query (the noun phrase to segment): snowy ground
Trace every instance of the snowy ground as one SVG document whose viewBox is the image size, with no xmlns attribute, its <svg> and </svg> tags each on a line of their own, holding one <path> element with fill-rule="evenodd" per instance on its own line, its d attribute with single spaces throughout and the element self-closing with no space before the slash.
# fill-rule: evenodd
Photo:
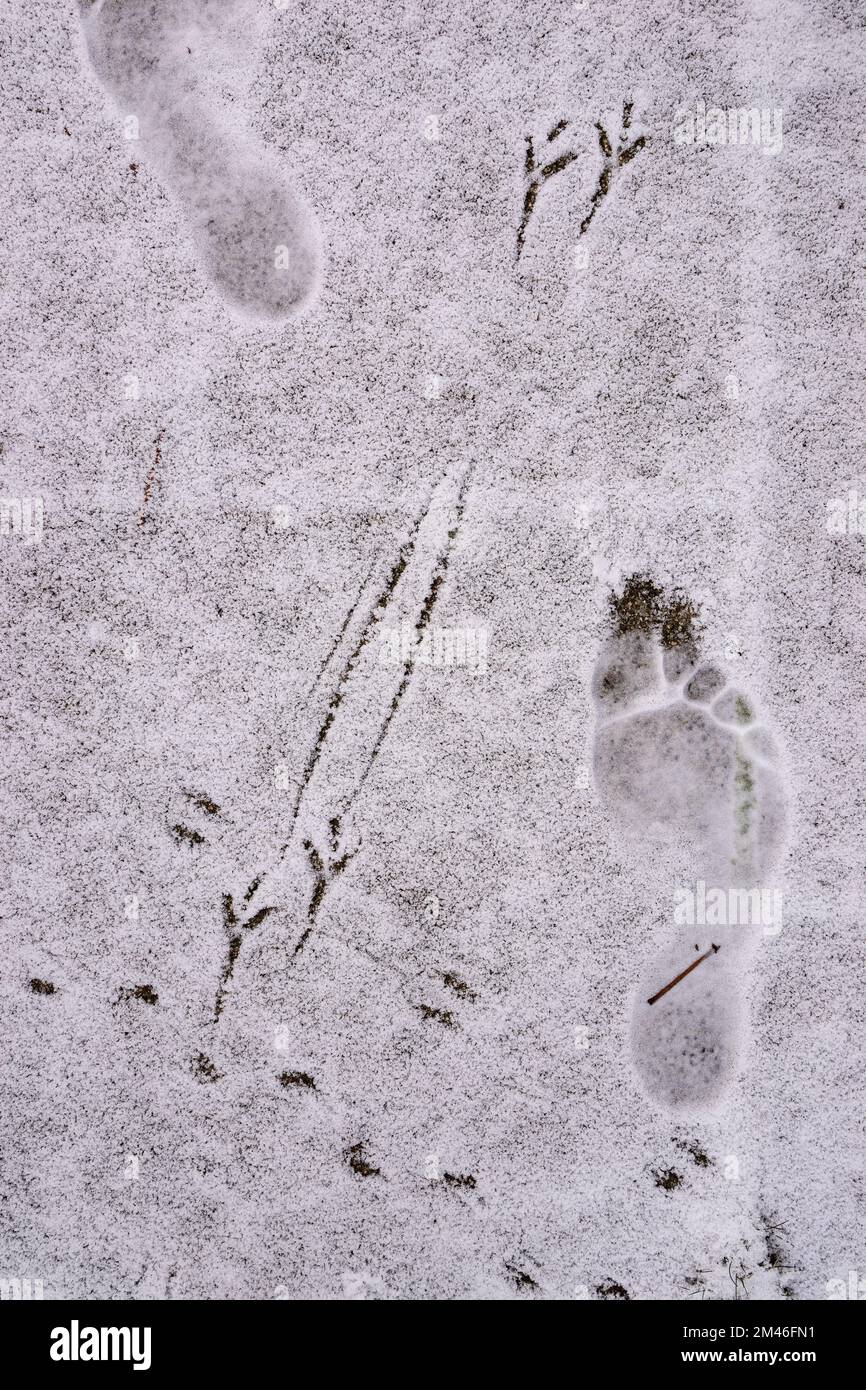
<svg viewBox="0 0 866 1390">
<path fill-rule="evenodd" d="M 864 20 L 854 0 L 798 4 L 322 3 L 175 0 L 161 34 L 121 29 L 101 55 L 86 46 L 77 5 L 23 0 L 3 24 L 2 494 L 10 503 L 0 550 L 7 649 L 3 669 L 5 847 L 0 1278 L 42 1281 L 46 1298 L 821 1298 L 863 1265 L 863 847 L 864 673 L 862 341 Z M 610 634 L 610 598 L 638 574 L 700 609 L 701 643 L 772 731 L 783 818 L 773 868 L 785 919 L 718 981 L 725 1000 L 744 1001 L 725 1090 L 707 1106 L 671 1107 L 641 1074 L 641 984 L 670 949 L 675 886 L 701 866 L 639 834 L 599 768 L 593 672 Z M 782 112 L 782 140 L 729 144 L 673 138 L 697 106 Z M 251 277 L 235 245 L 258 245 L 284 216 L 290 271 Z M 697 805 L 692 746 L 657 771 L 672 805 Z M 712 996 L 715 958 L 688 977 Z M 263 209 L 245 244 L 238 228 L 250 204 Z M 407 659 L 403 632 L 428 644 Z"/>
</svg>

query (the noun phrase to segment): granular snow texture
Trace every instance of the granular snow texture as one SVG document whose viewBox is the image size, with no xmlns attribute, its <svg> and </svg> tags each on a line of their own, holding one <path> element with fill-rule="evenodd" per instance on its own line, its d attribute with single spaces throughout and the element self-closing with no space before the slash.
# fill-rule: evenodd
<svg viewBox="0 0 866 1390">
<path fill-rule="evenodd" d="M 566 3 L 192 0 L 22 4 L 4 23 L 2 332 L 3 832 L 0 1279 L 42 1281 L 46 1298 L 819 1299 L 863 1264 L 863 776 L 866 742 L 862 111 L 866 21 L 857 0 Z M 752 875 L 781 894 L 785 913 L 770 929 L 674 925 L 676 891 L 702 880 L 724 891 Z M 706 952 L 705 959 L 651 1006 L 647 998 Z"/>
</svg>

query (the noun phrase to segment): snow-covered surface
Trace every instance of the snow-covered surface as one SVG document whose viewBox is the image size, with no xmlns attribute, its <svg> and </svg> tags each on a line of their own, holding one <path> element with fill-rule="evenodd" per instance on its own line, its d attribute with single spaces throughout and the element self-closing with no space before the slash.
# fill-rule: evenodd
<svg viewBox="0 0 866 1390">
<path fill-rule="evenodd" d="M 1 496 L 43 500 L 42 537 L 0 536 L 5 638 L 0 1278 L 42 1280 L 46 1297 L 825 1298 L 828 1282 L 863 1270 L 863 995 L 864 533 L 827 530 L 828 503 L 865 489 L 862 412 L 864 17 L 856 0 L 796 4 L 542 3 L 171 4 L 142 74 L 109 79 L 91 65 L 76 5 L 4 7 Z M 609 633 L 609 595 L 636 573 L 686 593 L 701 611 L 703 656 L 721 664 L 772 732 L 785 800 L 784 929 L 762 937 L 737 983 L 747 1010 L 734 1079 L 712 1114 L 673 1114 L 644 1090 L 632 1053 L 635 985 L 674 939 L 672 858 L 637 848 L 593 772 L 593 672 Z M 244 266 L 202 258 L 210 217 L 233 216 L 231 193 L 161 145 L 175 104 L 193 152 L 209 150 L 208 120 L 233 178 L 244 155 L 285 179 L 287 219 L 309 254 L 301 315 L 294 290 L 254 317 L 225 295 Z M 781 146 L 675 141 L 677 114 L 699 106 L 783 111 Z M 407 661 L 395 631 L 427 637 L 427 656 Z M 539 186 L 517 256 L 526 187 Z"/>
</svg>

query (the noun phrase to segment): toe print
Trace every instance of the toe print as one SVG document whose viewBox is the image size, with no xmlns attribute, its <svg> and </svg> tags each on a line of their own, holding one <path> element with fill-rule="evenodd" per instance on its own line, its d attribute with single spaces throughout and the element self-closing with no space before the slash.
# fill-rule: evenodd
<svg viewBox="0 0 866 1390">
<path fill-rule="evenodd" d="M 715 702 L 712 707 L 712 711 L 716 718 L 726 723 L 744 726 L 751 724 L 754 717 L 749 700 L 737 690 L 727 689 Z"/>
<path fill-rule="evenodd" d="M 724 675 L 713 666 L 703 666 L 698 669 L 685 687 L 685 693 L 687 698 L 693 701 L 703 703 L 708 702 L 723 689 L 726 683 Z"/>
<path fill-rule="evenodd" d="M 698 647 L 695 639 L 686 639 L 667 648 L 663 651 L 663 673 L 667 681 L 673 685 L 677 684 L 693 671 L 698 662 Z"/>
<path fill-rule="evenodd" d="M 745 961 L 761 936 L 768 893 L 762 889 L 779 856 L 784 834 L 785 800 L 770 736 L 757 722 L 752 699 L 728 685 L 726 673 L 716 665 L 699 662 L 699 623 L 696 609 L 680 593 L 669 597 L 645 575 L 632 578 L 611 604 L 614 632 L 601 652 L 592 683 L 597 722 L 593 756 L 596 789 L 619 828 L 634 845 L 672 853 L 672 884 L 678 884 L 684 863 L 688 866 L 692 912 L 673 916 L 680 934 L 663 956 L 649 960 L 635 990 L 631 1038 L 635 1067 L 648 1096 L 669 1109 L 703 1114 L 714 1108 L 724 1095 L 737 1068 L 742 1020 L 741 992 Z"/>
<path fill-rule="evenodd" d="M 105 0 L 82 7 L 81 20 L 88 55 L 98 78 L 134 121 L 144 155 L 183 206 L 203 267 L 226 301 L 237 311 L 261 320 L 282 320 L 297 315 L 310 305 L 318 290 L 320 251 L 316 218 L 301 196 L 287 185 L 282 170 L 199 97 L 190 40 L 199 37 L 204 26 L 243 20 L 250 8 L 246 0 L 232 0 L 219 15 L 205 0 L 178 0 L 160 7 L 145 0 Z"/>
<path fill-rule="evenodd" d="M 632 632 L 613 640 L 609 645 L 605 656 L 599 661 L 593 684 L 593 692 L 599 706 L 611 714 L 630 708 L 641 693 L 652 689 L 657 678 L 658 658 L 656 648 L 650 639 L 639 632 Z"/>
</svg>

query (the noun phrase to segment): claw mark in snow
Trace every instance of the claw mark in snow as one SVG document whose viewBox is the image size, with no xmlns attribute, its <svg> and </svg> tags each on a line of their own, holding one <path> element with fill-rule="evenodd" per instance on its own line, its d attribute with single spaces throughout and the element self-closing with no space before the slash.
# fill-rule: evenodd
<svg viewBox="0 0 866 1390">
<path fill-rule="evenodd" d="M 232 895 L 224 895 L 222 900 L 224 925 L 228 939 L 227 957 L 219 981 L 215 1001 L 213 1022 L 217 1022 L 223 1009 L 225 994 L 233 975 L 235 966 L 240 952 L 244 931 L 255 930 L 275 908 L 265 907 L 260 909 L 245 921 L 239 921 L 235 911 Z"/>
<path fill-rule="evenodd" d="M 596 124 L 600 147 L 604 161 L 596 189 L 592 195 L 589 212 L 581 224 L 579 235 L 582 236 L 589 226 L 599 207 L 609 191 L 615 174 L 618 169 L 630 162 L 647 143 L 647 137 L 639 136 L 630 146 L 626 143 L 628 132 L 630 128 L 633 109 L 633 102 L 626 102 L 623 107 L 622 126 L 621 133 L 615 155 L 609 136 L 600 122 Z"/>
<path fill-rule="evenodd" d="M 303 948 L 313 929 L 319 909 L 329 886 L 338 875 L 342 873 L 357 852 L 357 848 L 351 852 L 344 850 L 340 854 L 340 819 L 336 817 L 330 821 L 331 845 L 331 852 L 324 861 L 311 840 L 304 841 L 304 848 L 315 877 L 313 891 L 307 910 L 308 924 L 295 947 L 293 954 L 297 955 Z"/>
<path fill-rule="evenodd" d="M 432 617 L 448 569 L 453 545 L 458 536 L 463 517 L 466 496 L 471 478 L 471 469 L 463 477 L 456 503 L 456 515 L 454 527 L 448 531 L 447 542 L 436 563 L 430 585 L 424 598 L 414 631 L 415 640 L 406 658 L 400 684 L 392 701 L 350 804 L 353 805 L 361 791 L 380 751 L 391 724 L 410 683 L 415 667 L 415 651 Z"/>
<path fill-rule="evenodd" d="M 578 158 L 577 153 L 570 151 L 562 154 L 546 164 L 537 160 L 532 137 L 526 135 L 525 140 L 526 146 L 524 174 L 528 181 L 525 191 L 521 220 L 517 232 L 517 260 L 521 256 L 529 223 L 534 210 L 541 187 L 549 178 L 562 171 Z M 560 120 L 547 134 L 547 143 L 552 143 L 569 125 L 568 120 Z"/>
<path fill-rule="evenodd" d="M 322 850 L 318 836 L 307 829 L 302 845 L 313 880 L 303 930 L 294 948 L 293 957 L 302 952 L 314 928 L 329 888 L 358 853 L 358 845 L 348 849 L 345 829 L 349 824 L 349 815 L 377 759 L 415 671 L 415 649 L 429 625 L 438 602 L 461 526 L 471 475 L 471 468 L 457 485 L 457 495 L 449 502 L 450 527 L 441 539 L 419 545 L 420 534 L 443 487 L 455 486 L 448 474 L 432 492 L 378 585 L 371 586 L 365 580 L 313 685 L 314 692 L 333 662 L 336 668 L 335 677 L 293 799 L 285 842 L 268 870 L 259 873 L 248 886 L 243 903 L 250 904 L 270 872 L 276 871 L 287 856 L 303 810 L 307 825 L 317 822 L 328 826 L 328 849 Z M 432 566 L 414 624 L 415 640 L 404 662 L 397 687 L 382 715 L 380 703 L 364 714 L 359 726 L 360 768 L 351 768 L 349 787 L 338 790 L 323 756 L 335 729 L 341 708 L 359 685 L 352 679 L 402 580 L 411 597 L 430 562 L 429 551 L 433 549 Z M 245 930 L 255 926 L 274 908 L 264 909 L 245 923 L 237 922 L 231 898 L 223 898 L 223 907 L 229 953 L 217 993 L 214 1021 L 218 1020 Z M 315 774 L 319 785 L 315 817 L 306 806 Z M 352 620 L 357 612 L 365 612 L 359 628 Z M 342 662 L 334 663 L 334 655 L 348 648 Z"/>
</svg>

